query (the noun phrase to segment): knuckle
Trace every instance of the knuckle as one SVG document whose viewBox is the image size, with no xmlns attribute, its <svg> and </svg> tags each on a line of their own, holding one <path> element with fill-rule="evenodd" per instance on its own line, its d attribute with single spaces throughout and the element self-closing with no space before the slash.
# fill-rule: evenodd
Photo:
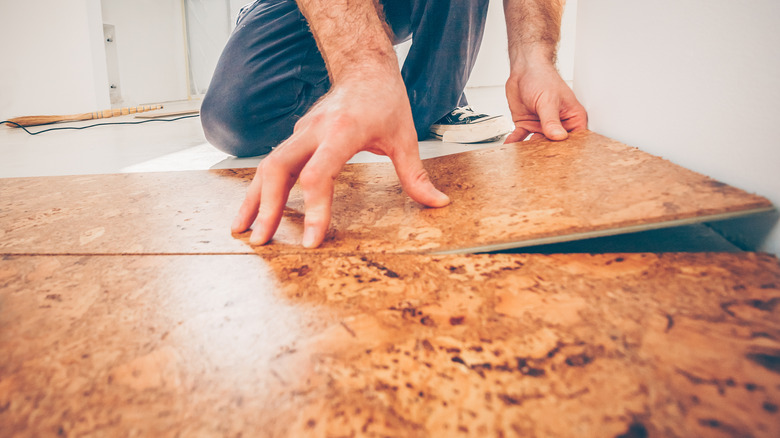
<svg viewBox="0 0 780 438">
<path fill-rule="evenodd" d="M 349 125 L 355 123 L 356 119 L 351 113 L 347 112 L 340 112 L 334 116 L 334 123 L 341 125 Z"/>
<path fill-rule="evenodd" d="M 275 180 L 286 179 L 289 173 L 290 173 L 285 164 L 284 160 L 280 159 L 275 156 L 269 155 L 263 162 L 263 179 L 267 181 L 270 180 Z"/>
<path fill-rule="evenodd" d="M 298 133 L 299 132 L 305 128 L 305 123 L 306 123 L 304 119 L 298 119 L 294 124 L 293 131 L 294 133 Z"/>
<path fill-rule="evenodd" d="M 300 130 L 304 130 L 308 128 L 316 127 L 322 123 L 325 116 L 321 108 L 315 106 L 310 112 L 306 114 L 297 121 L 294 126 L 294 132 Z"/>
<path fill-rule="evenodd" d="M 324 184 L 328 182 L 327 177 L 321 170 L 316 167 L 312 166 L 313 167 L 308 167 L 303 170 L 300 175 L 299 180 L 304 190 L 309 190 L 319 188 Z"/>
<path fill-rule="evenodd" d="M 257 208 L 257 204 L 254 201 L 254 200 L 249 197 L 247 197 L 242 203 L 240 207 L 239 208 L 239 212 L 243 214 L 248 213 Z"/>
<path fill-rule="evenodd" d="M 359 118 L 355 115 L 349 112 L 341 111 L 336 112 L 329 113 L 328 126 L 334 131 L 344 131 L 359 126 L 360 122 Z"/>
<path fill-rule="evenodd" d="M 264 174 L 278 168 L 280 165 L 279 159 L 277 157 L 278 154 L 271 153 L 265 158 L 264 158 L 260 164 L 260 167 L 263 173 Z"/>
<path fill-rule="evenodd" d="M 281 213 L 280 206 L 271 203 L 265 202 L 258 205 L 258 218 L 261 224 L 265 227 L 270 227 L 274 223 Z"/>
<path fill-rule="evenodd" d="M 306 211 L 305 217 L 304 221 L 306 226 L 313 227 L 322 228 L 327 226 L 329 222 L 325 211 L 320 208 L 314 208 Z"/>
<path fill-rule="evenodd" d="M 410 176 L 413 183 L 417 184 L 426 183 L 430 183 L 429 173 L 421 166 L 412 172 Z"/>
</svg>

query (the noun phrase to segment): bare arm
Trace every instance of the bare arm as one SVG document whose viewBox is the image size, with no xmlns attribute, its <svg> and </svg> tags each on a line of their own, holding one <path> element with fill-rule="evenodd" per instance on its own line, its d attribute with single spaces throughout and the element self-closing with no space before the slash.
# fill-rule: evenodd
<svg viewBox="0 0 780 438">
<path fill-rule="evenodd" d="M 513 70 L 521 69 L 530 62 L 540 62 L 555 63 L 557 47 L 560 37 L 561 18 L 563 13 L 564 1 L 560 0 L 505 0 L 504 4 L 508 33 L 510 62 Z"/>
<path fill-rule="evenodd" d="M 308 23 L 327 66 L 332 83 L 337 84 L 354 76 L 370 72 L 377 72 L 388 77 L 400 76 L 397 61 L 388 34 L 389 30 L 385 22 L 380 16 L 380 6 L 372 0 L 297 0 L 298 6 L 307 19 Z"/>
<path fill-rule="evenodd" d="M 278 227 L 289 192 L 299 178 L 304 193 L 305 221 L 302 242 L 305 247 L 318 247 L 323 240 L 330 222 L 335 179 L 343 166 L 353 155 L 362 150 L 386 155 L 392 160 L 402 186 L 410 197 L 427 206 L 439 207 L 449 203 L 449 198 L 432 185 L 421 163 L 410 106 L 386 26 L 373 0 L 298 0 L 299 7 L 306 17 L 325 60 L 333 87 L 310 111 L 297 122 L 292 136 L 280 145 L 261 162 L 232 228 L 234 232 L 244 232 L 254 223 L 250 243 L 265 244 L 270 240 Z"/>
<path fill-rule="evenodd" d="M 510 64 L 510 77 L 506 85 L 507 96 L 516 130 L 507 138 L 507 142 L 520 141 L 530 133 L 543 133 L 548 139 L 559 140 L 567 138 L 567 132 L 585 129 L 587 125 L 587 114 L 570 89 L 561 78 L 555 67 L 557 45 L 560 38 L 560 28 L 565 0 L 504 0 L 504 6 L 508 33 Z"/>
</svg>

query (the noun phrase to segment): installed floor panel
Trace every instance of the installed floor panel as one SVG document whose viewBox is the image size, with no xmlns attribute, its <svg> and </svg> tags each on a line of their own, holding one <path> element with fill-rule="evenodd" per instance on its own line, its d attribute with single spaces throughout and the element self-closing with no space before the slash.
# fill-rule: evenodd
<svg viewBox="0 0 780 438">
<path fill-rule="evenodd" d="M 330 258 L 322 255 L 287 255 L 264 260 L 254 255 L 188 256 L 5 256 L 0 261 L 0 428 L 8 436 L 326 436 L 383 435 L 392 436 L 735 436 L 780 437 L 780 265 L 774 257 L 757 254 L 702 254 L 422 256 L 374 255 Z"/>
<path fill-rule="evenodd" d="M 594 133 L 577 133 L 565 142 L 531 141 L 424 160 L 433 181 L 452 198 L 452 205 L 439 209 L 424 208 L 404 195 L 390 163 L 348 164 L 337 180 L 331 229 L 320 251 L 339 253 L 370 252 L 478 252 L 582 239 L 713 220 L 772 210 L 768 200 L 726 185 Z M 227 232 L 255 169 L 0 179 L 0 254 L 152 254 L 249 253 L 248 234 L 233 237 Z M 281 227 L 270 245 L 254 248 L 260 254 L 299 252 L 304 207 L 299 185 L 292 191 Z"/>
<path fill-rule="evenodd" d="M 250 169 L 242 169 L 237 172 L 228 170 L 22 178 L 0 179 L 0 253 L 104 254 L 185 253 L 252 253 L 248 246 L 230 235 L 230 220 L 236 213 L 251 177 Z"/>
</svg>

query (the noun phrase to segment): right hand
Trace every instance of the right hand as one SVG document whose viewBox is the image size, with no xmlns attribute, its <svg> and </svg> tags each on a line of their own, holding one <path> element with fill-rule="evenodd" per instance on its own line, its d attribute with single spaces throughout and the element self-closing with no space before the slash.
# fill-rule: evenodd
<svg viewBox="0 0 780 438">
<path fill-rule="evenodd" d="M 270 241 L 279 225 L 291 189 L 298 178 L 303 189 L 305 209 L 304 232 L 302 241 L 303 247 L 314 248 L 323 242 L 330 221 L 335 179 L 346 162 L 358 152 L 364 150 L 388 156 L 393 163 L 403 189 L 413 200 L 430 207 L 442 207 L 450 202 L 449 198 L 432 185 L 419 157 L 418 144 L 409 102 L 399 73 L 388 80 L 387 75 L 373 75 L 369 72 L 361 77 L 350 78 L 333 87 L 313 108 L 296 123 L 292 136 L 277 147 L 261 162 L 248 190 L 246 197 L 232 226 L 232 231 L 236 233 L 244 232 L 254 223 L 250 244 L 261 245 Z"/>
<path fill-rule="evenodd" d="M 568 132 L 581 131 L 587 129 L 587 113 L 575 96 L 573 92 L 563 80 L 552 63 L 541 61 L 526 67 L 523 72 L 511 74 L 506 84 L 506 91 L 507 99 L 515 126 L 515 130 L 506 138 L 505 143 L 520 142 L 530 134 L 541 134 L 551 140 L 557 141 L 564 140 L 568 137 Z"/>
</svg>

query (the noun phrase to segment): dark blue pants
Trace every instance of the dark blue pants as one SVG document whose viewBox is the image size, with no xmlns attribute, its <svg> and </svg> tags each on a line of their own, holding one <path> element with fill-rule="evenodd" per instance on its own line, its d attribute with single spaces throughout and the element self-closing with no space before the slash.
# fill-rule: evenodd
<svg viewBox="0 0 780 438">
<path fill-rule="evenodd" d="M 294 0 L 258 0 L 241 11 L 237 25 L 220 58 L 201 108 L 201 119 L 207 140 L 222 151 L 237 156 L 251 156 L 265 154 L 292 134 L 294 124 L 330 87 L 327 70 L 305 19 Z M 474 64 L 482 38 L 489 0 L 382 0 L 386 18 L 395 35 L 396 44 L 412 38 L 413 42 L 402 69 L 402 76 L 406 86 L 419 139 L 427 138 L 429 126 L 456 107 L 467 104 L 463 91 Z"/>
</svg>

